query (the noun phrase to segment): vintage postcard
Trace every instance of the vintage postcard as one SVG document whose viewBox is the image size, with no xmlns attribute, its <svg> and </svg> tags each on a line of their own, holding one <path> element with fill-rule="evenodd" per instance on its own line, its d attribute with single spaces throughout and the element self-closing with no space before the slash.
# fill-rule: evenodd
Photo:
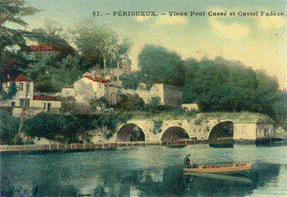
<svg viewBox="0 0 287 197">
<path fill-rule="evenodd" d="M 43 197 L 82 196 L 135 196 L 141 197 L 190 196 L 287 196 L 287 120 L 286 1 L 250 0 L 235 1 L 167 0 L 158 1 L 122 0 L 67 0 L 0 0 L 0 64 L 1 68 L 0 109 L 1 196 L 39 196 Z"/>
</svg>

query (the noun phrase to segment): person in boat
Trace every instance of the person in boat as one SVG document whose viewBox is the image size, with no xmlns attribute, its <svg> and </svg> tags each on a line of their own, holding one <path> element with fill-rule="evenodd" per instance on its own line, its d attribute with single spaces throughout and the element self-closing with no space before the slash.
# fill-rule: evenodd
<svg viewBox="0 0 287 197">
<path fill-rule="evenodd" d="M 192 167 L 190 159 L 189 160 L 190 154 L 187 154 L 185 158 L 184 159 L 184 164 L 187 168 L 191 168 Z"/>
<path fill-rule="evenodd" d="M 196 165 L 192 163 L 189 157 L 192 155 L 188 154 L 187 154 L 184 160 L 184 163 L 187 168 L 195 168 L 196 166 Z"/>
</svg>

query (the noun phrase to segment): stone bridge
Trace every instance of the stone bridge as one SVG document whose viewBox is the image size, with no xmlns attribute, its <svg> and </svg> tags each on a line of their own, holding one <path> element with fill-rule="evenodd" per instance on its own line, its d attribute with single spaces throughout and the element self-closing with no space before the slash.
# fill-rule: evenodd
<svg viewBox="0 0 287 197">
<path fill-rule="evenodd" d="M 226 119 L 222 120 L 216 119 L 206 119 L 199 123 L 194 120 L 196 119 L 184 120 L 165 120 L 161 121 L 149 120 L 133 120 L 133 119 L 124 124 L 118 125 L 116 134 L 112 137 L 111 141 L 169 141 L 187 139 L 192 139 L 203 140 L 223 138 L 231 138 L 235 140 L 252 140 L 254 141 L 260 138 L 268 138 L 273 136 L 274 132 L 273 124 L 264 123 L 248 122 L 240 122 L 232 120 Z"/>
</svg>

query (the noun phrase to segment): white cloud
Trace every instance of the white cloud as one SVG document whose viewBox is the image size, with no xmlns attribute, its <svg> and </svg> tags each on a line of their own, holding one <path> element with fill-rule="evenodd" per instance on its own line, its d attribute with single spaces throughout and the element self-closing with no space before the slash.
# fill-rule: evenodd
<svg viewBox="0 0 287 197">
<path fill-rule="evenodd" d="M 284 25 L 284 18 L 279 16 L 262 16 L 258 17 L 259 24 L 265 29 L 280 27 Z"/>
<path fill-rule="evenodd" d="M 216 20 L 217 19 L 212 18 L 211 20 L 210 18 L 210 22 L 213 29 L 218 35 L 228 38 L 233 39 L 235 40 L 240 39 L 247 36 L 250 30 L 247 26 L 242 25 L 235 23 L 234 23 L 231 25 L 225 25 Z"/>
</svg>

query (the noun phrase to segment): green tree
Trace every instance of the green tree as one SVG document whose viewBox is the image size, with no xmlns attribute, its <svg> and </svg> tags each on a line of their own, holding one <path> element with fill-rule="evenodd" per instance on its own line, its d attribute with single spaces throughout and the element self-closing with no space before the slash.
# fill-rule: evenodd
<svg viewBox="0 0 287 197">
<path fill-rule="evenodd" d="M 183 61 L 182 61 L 180 56 L 176 53 L 167 51 L 165 48 L 151 45 L 145 45 L 144 47 L 138 56 L 139 66 L 141 69 L 142 74 L 144 78 L 142 82 L 149 83 L 163 83 L 171 85 L 182 86 L 184 85 Z"/>
<path fill-rule="evenodd" d="M 5 112 L 1 111 L 0 112 L 0 144 L 13 144 L 14 142 L 13 140 L 15 136 L 18 132 L 19 124 L 19 118 L 12 117 L 12 116 Z"/>
<path fill-rule="evenodd" d="M 125 94 L 127 95 L 122 95 L 122 97 L 116 107 L 120 108 L 124 110 L 130 111 L 137 110 L 141 110 L 143 109 L 145 104 L 142 98 L 140 98 L 138 94 L 133 95 L 131 94 Z"/>
<path fill-rule="evenodd" d="M 37 52 L 32 54 L 27 54 L 27 59 L 29 59 L 31 63 L 28 64 L 27 68 L 22 70 L 25 74 L 27 76 L 33 80 L 35 84 L 35 90 L 43 92 L 59 92 L 64 87 L 69 86 L 81 77 L 84 72 L 80 69 L 82 62 L 79 57 L 70 55 L 60 59 L 58 58 L 56 53 L 52 52 L 46 53 Z"/>
<path fill-rule="evenodd" d="M 283 126 L 284 129 L 287 130 L 287 96 L 287 92 L 285 91 L 280 91 L 278 95 L 278 100 L 273 103 L 272 107 L 274 111 L 274 115 L 271 117 L 276 121 L 279 126 Z"/>
<path fill-rule="evenodd" d="M 260 71 L 255 71 L 243 65 L 239 62 L 228 61 L 218 56 L 215 60 L 204 59 L 198 62 L 198 65 L 195 66 L 196 75 L 192 76 L 183 88 L 183 98 L 185 103 L 190 103 L 194 102 L 197 103 L 202 111 L 245 111 L 258 112 L 269 115 L 273 115 L 274 111 L 272 108 L 272 104 L 276 99 L 276 95 L 278 91 L 278 83 L 276 79 L 268 76 Z"/>
<path fill-rule="evenodd" d="M 15 96 L 17 92 L 17 90 L 16 83 L 14 82 L 12 82 L 9 88 L 7 95 L 8 99 L 12 99 L 14 95 Z"/>
<path fill-rule="evenodd" d="M 10 86 L 9 87 L 8 92 L 5 92 L 3 89 L 1 92 L 1 96 L 0 100 L 8 100 L 13 98 L 13 96 L 15 96 L 17 92 L 17 88 L 15 82 L 12 82 Z"/>
<path fill-rule="evenodd" d="M 76 50 L 72 47 L 66 39 L 69 39 L 69 36 L 65 33 L 63 28 L 60 24 L 55 21 L 46 20 L 43 28 L 35 29 L 32 32 L 34 36 L 34 40 L 35 38 L 40 44 L 52 46 L 54 50 L 58 52 L 58 57 L 62 58 L 68 55 L 73 55 L 73 56 L 77 55 L 77 54 Z"/>
<path fill-rule="evenodd" d="M 48 114 L 42 113 L 37 115 L 30 119 L 25 120 L 25 124 L 24 129 L 27 136 L 34 137 L 42 137 L 53 140 L 58 140 L 64 142 L 72 143 L 74 142 L 78 142 L 78 138 L 79 134 L 91 129 L 95 128 L 92 123 L 92 119 L 90 120 L 86 118 L 71 116 L 64 116 L 53 114 Z"/>
<path fill-rule="evenodd" d="M 105 27 L 100 27 L 89 24 L 90 25 L 85 25 L 78 27 L 75 31 L 78 35 L 75 42 L 84 59 L 91 63 L 87 68 L 95 66 L 95 64 L 99 64 L 103 62 L 104 73 L 106 73 L 107 61 L 113 61 L 117 59 L 118 46 L 117 45 L 118 41 L 117 37 L 115 33 L 109 29 Z"/>
<path fill-rule="evenodd" d="M 125 75 L 127 74 L 121 76 L 121 80 L 123 81 L 123 87 L 126 89 L 132 89 L 136 90 L 138 86 L 139 83 L 143 81 L 142 77 L 142 73 L 140 72 L 134 72 L 128 75 Z"/>
<path fill-rule="evenodd" d="M 159 97 L 152 97 L 150 102 L 147 107 L 148 107 L 149 110 L 154 113 L 157 112 L 158 112 L 161 100 Z"/>
<path fill-rule="evenodd" d="M 90 104 L 92 108 L 97 109 L 97 107 L 100 107 L 101 109 L 102 114 L 104 112 L 106 107 L 108 107 L 108 103 L 106 99 L 104 98 L 106 97 L 102 97 L 98 99 L 95 99 L 91 100 Z"/>
<path fill-rule="evenodd" d="M 120 64 L 122 64 L 127 60 L 129 60 L 127 53 L 128 53 L 132 44 L 131 43 L 129 40 L 130 39 L 124 38 L 122 43 L 121 43 L 117 45 L 116 56 L 117 65 L 118 73 L 119 74 Z M 120 76 L 119 75 L 118 74 L 117 79 L 118 81 Z"/>
<path fill-rule="evenodd" d="M 6 24 L 11 23 L 19 25 L 27 28 L 27 23 L 21 19 L 21 17 L 35 14 L 38 10 L 32 7 L 26 7 L 26 0 L 2 0 L 0 3 L 0 41 L 1 39 L 0 46 L 0 55 L 1 79 L 0 77 L 1 82 L 7 79 L 7 75 L 12 74 L 13 72 L 13 66 L 18 63 L 22 63 L 18 56 L 14 56 L 15 53 L 13 52 L 15 49 L 19 49 L 23 51 L 27 51 L 28 47 L 26 44 L 26 39 L 35 37 L 31 32 L 25 30 L 9 28 Z M 12 61 L 15 64 L 11 64 Z"/>
<path fill-rule="evenodd" d="M 61 112 L 63 113 L 67 113 L 68 111 L 69 115 L 71 115 L 75 106 L 76 99 L 74 97 L 70 96 L 68 97 L 62 97 L 60 98 L 61 102 Z"/>
</svg>

